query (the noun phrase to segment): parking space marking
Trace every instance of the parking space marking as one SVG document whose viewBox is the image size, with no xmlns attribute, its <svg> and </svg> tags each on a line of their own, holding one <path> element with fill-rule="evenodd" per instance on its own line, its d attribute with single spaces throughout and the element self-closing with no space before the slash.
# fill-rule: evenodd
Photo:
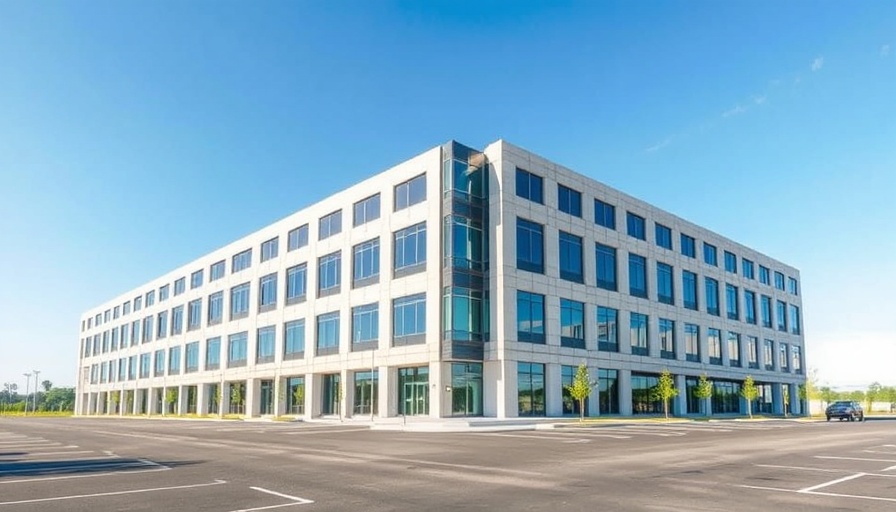
<svg viewBox="0 0 896 512">
<path fill-rule="evenodd" d="M 0 506 L 25 504 L 88 498 L 110 496 L 144 493 L 175 490 L 214 486 L 220 485 L 228 483 L 224 480 L 217 479 L 210 483 L 206 483 L 175 486 L 139 489 L 120 491 L 55 497 L 47 498 L 42 498 L 4 502 L 0 502 Z"/>
<path fill-rule="evenodd" d="M 801 489 L 796 492 L 803 493 L 809 493 L 816 490 L 843 482 L 853 480 L 861 477 L 866 475 L 866 473 L 861 472 L 850 475 L 823 483 Z"/>
<path fill-rule="evenodd" d="M 286 435 L 303 435 L 337 433 L 352 432 L 362 430 L 369 430 L 369 427 L 345 427 L 331 428 L 327 430 L 320 428 L 307 428 L 307 427 L 297 430 L 283 433 Z"/>
<path fill-rule="evenodd" d="M 79 450 L 77 451 L 68 451 L 46 452 L 37 452 L 32 454 L 30 451 L 26 453 L 18 454 L 10 454 L 0 453 L 0 463 L 3 457 L 27 457 L 31 460 L 38 460 L 31 455 L 41 456 L 58 455 L 70 455 L 79 454 L 96 453 L 91 450 Z"/>
<path fill-rule="evenodd" d="M 788 469 L 810 471 L 835 473 L 850 472 L 849 470 L 843 470 L 824 468 L 803 467 L 799 466 L 776 465 L 766 464 L 756 464 L 753 466 L 759 467 L 775 469 Z"/>
<path fill-rule="evenodd" d="M 820 496 L 838 497 L 870 500 L 877 501 L 896 502 L 896 498 L 889 498 L 872 496 L 858 495 L 812 491 L 801 492 L 797 490 L 769 487 L 745 485 L 738 485 L 738 487 L 752 489 L 799 494 L 804 494 Z"/>
<path fill-rule="evenodd" d="M 831 456 L 814 456 L 815 458 L 824 459 L 847 460 L 859 461 L 880 462 L 885 462 L 896 463 L 896 460 L 890 459 L 861 458 L 855 457 Z"/>
<path fill-rule="evenodd" d="M 250 489 L 276 496 L 290 500 L 290 502 L 281 504 L 243 509 L 236 510 L 231 512 L 249 512 L 279 508 L 289 507 L 299 505 L 311 504 L 315 501 L 299 497 L 293 496 L 262 488 L 252 486 Z"/>
</svg>

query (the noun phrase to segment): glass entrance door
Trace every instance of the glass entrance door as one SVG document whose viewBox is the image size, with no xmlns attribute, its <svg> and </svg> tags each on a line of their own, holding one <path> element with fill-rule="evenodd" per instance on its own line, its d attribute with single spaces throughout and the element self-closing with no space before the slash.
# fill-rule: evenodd
<svg viewBox="0 0 896 512">
<path fill-rule="evenodd" d="M 482 416 L 482 363 L 453 363 L 451 367 L 452 373 L 452 414 L 456 416 Z"/>
<path fill-rule="evenodd" d="M 323 376 L 323 394 L 321 404 L 321 415 L 331 415 L 339 413 L 340 397 L 340 374 L 327 374 Z"/>
<path fill-rule="evenodd" d="M 429 378 L 428 380 L 429 367 L 404 368 L 399 368 L 399 414 L 406 415 L 427 415 L 429 412 Z"/>
</svg>

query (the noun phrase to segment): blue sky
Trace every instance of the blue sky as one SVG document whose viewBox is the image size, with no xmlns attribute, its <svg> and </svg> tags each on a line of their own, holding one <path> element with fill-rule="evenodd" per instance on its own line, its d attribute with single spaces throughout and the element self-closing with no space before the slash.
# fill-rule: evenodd
<svg viewBox="0 0 896 512">
<path fill-rule="evenodd" d="M 451 138 L 478 148 L 501 137 L 791 264 L 802 271 L 808 367 L 817 369 L 822 383 L 863 386 L 875 380 L 896 385 L 896 229 L 896 5 L 892 2 L 330 2 L 12 2 L 0 3 L 0 380 L 24 382 L 22 372 L 37 368 L 58 386 L 75 383 L 79 316 L 83 311 L 362 179 Z"/>
</svg>

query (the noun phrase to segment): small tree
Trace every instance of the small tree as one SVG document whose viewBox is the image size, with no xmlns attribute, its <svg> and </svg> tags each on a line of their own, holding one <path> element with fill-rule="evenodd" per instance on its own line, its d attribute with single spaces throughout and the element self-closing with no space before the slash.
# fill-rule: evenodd
<svg viewBox="0 0 896 512">
<path fill-rule="evenodd" d="M 177 403 L 178 397 L 178 388 L 168 388 L 165 393 L 165 402 L 167 406 L 165 411 L 173 413 L 173 404 Z"/>
<path fill-rule="evenodd" d="M 747 402 L 747 408 L 749 417 L 752 418 L 752 401 L 759 397 L 759 391 L 754 382 L 753 377 L 748 375 L 744 381 L 741 390 L 741 395 Z"/>
<path fill-rule="evenodd" d="M 665 419 L 669 419 L 669 400 L 678 395 L 679 391 L 675 386 L 674 379 L 668 369 L 664 369 L 660 375 L 657 385 L 652 391 L 653 399 L 662 401 Z"/>
<path fill-rule="evenodd" d="M 300 414 L 304 412 L 305 389 L 304 384 L 300 384 L 295 386 L 292 394 L 294 411 L 295 413 Z"/>
<path fill-rule="evenodd" d="M 705 402 L 712 397 L 713 391 L 713 387 L 712 383 L 704 372 L 699 378 L 698 384 L 694 390 L 694 394 L 695 398 L 699 399 L 701 403 L 701 408 L 704 408 L 705 415 L 710 416 L 711 410 L 705 407 Z"/>
<path fill-rule="evenodd" d="M 591 394 L 597 382 L 590 379 L 586 363 L 581 363 L 578 367 L 575 375 L 572 384 L 566 387 L 571 397 L 578 402 L 580 411 L 580 422 L 583 422 L 585 410 L 585 401 Z"/>
<path fill-rule="evenodd" d="M 791 399 L 790 394 L 790 385 L 784 385 L 782 391 L 782 398 L 785 418 L 787 418 L 790 410 Z"/>
<path fill-rule="evenodd" d="M 802 407 L 809 407 L 809 390 L 807 384 L 802 384 L 798 386 L 798 398 L 800 401 Z M 801 411 L 805 415 L 809 415 L 807 411 Z"/>
<path fill-rule="evenodd" d="M 236 406 L 238 411 L 242 412 L 243 399 L 242 384 L 240 383 L 235 383 L 230 385 L 230 393 L 231 407 Z"/>
<path fill-rule="evenodd" d="M 118 408 L 120 401 L 121 396 L 120 395 L 120 391 L 115 390 L 117 391 L 112 391 L 110 394 L 110 401 L 113 405 L 114 411 L 118 413 Z"/>
<path fill-rule="evenodd" d="M 45 380 L 41 382 L 41 386 L 44 390 L 45 392 L 49 392 L 53 385 L 51 381 L 47 380 Z"/>
<path fill-rule="evenodd" d="M 878 382 L 873 382 L 866 391 L 865 398 L 867 406 L 866 407 L 866 413 L 870 413 L 873 408 L 873 403 L 883 397 L 883 386 Z"/>
</svg>

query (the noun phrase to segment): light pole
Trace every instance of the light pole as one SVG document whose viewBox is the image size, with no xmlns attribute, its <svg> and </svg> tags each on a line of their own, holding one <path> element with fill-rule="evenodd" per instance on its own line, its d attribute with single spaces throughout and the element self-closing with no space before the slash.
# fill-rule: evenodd
<svg viewBox="0 0 896 512">
<path fill-rule="evenodd" d="M 28 407 L 28 396 L 30 389 L 30 381 L 31 373 L 23 373 L 23 374 L 26 378 L 26 386 L 25 405 L 24 414 L 27 415 Z"/>
<path fill-rule="evenodd" d="M 35 378 L 35 390 L 33 399 L 33 403 L 32 412 L 37 412 L 37 397 L 39 386 L 39 378 L 40 370 L 33 370 Z"/>
</svg>

